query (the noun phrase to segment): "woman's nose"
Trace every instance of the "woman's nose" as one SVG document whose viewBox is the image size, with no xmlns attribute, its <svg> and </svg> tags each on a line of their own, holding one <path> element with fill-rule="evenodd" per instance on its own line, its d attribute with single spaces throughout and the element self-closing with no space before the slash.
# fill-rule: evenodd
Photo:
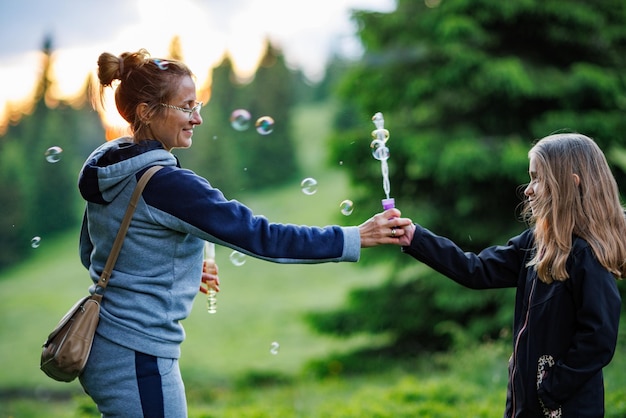
<svg viewBox="0 0 626 418">
<path fill-rule="evenodd" d="M 195 112 L 192 114 L 192 118 L 191 121 L 194 125 L 198 125 L 202 124 L 203 120 L 199 112 Z"/>
</svg>

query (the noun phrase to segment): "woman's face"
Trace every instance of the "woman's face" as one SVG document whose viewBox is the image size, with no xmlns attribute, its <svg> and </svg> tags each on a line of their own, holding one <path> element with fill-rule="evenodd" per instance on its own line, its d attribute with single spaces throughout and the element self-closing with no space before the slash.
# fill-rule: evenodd
<svg viewBox="0 0 626 418">
<path fill-rule="evenodd" d="M 165 149 L 169 151 L 174 148 L 189 148 L 192 143 L 193 128 L 202 123 L 202 118 L 199 113 L 195 111 L 191 114 L 191 119 L 189 113 L 176 109 L 167 107 L 163 107 L 163 112 L 159 112 L 150 122 L 150 128 L 155 139 L 162 143 Z M 189 76 L 185 76 L 181 78 L 179 86 L 176 93 L 172 98 L 170 102 L 165 104 L 191 110 L 197 104 L 196 99 L 196 87 L 193 79 Z"/>
</svg>

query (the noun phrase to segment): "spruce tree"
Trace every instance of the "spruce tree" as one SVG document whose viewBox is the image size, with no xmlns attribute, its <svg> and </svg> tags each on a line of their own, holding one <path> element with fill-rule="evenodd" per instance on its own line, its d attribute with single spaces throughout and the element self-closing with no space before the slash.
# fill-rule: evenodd
<svg viewBox="0 0 626 418">
<path fill-rule="evenodd" d="M 243 136 L 245 151 L 245 157 L 247 173 L 247 187 L 254 189 L 260 189 L 278 186 L 286 183 L 299 175 L 291 126 L 292 120 L 291 112 L 295 102 L 295 85 L 296 75 L 287 66 L 282 51 L 266 39 L 266 49 L 253 79 L 241 92 L 248 101 L 248 107 L 253 119 L 253 127 Z M 256 126 L 260 118 L 269 118 L 270 128 L 263 131 L 262 127 Z"/>
<path fill-rule="evenodd" d="M 199 173 L 228 195 L 245 190 L 260 190 L 281 185 L 298 175 L 299 170 L 292 137 L 291 111 L 295 101 L 294 73 L 287 68 L 282 52 L 267 40 L 265 53 L 251 81 L 243 82 L 237 79 L 230 56 L 226 54 L 220 64 L 211 71 L 210 86 L 204 88 L 210 92 L 210 100 L 205 105 L 202 112 L 203 124 L 195 128 L 193 149 L 176 151 L 184 165 Z M 235 111 L 247 112 L 249 119 L 247 124 L 238 126 L 231 119 Z M 264 133 L 257 130 L 256 122 L 262 117 L 269 117 L 273 122 Z"/>
<path fill-rule="evenodd" d="M 391 194 L 404 215 L 442 235 L 450 237 L 467 250 L 476 251 L 493 244 L 501 244 L 527 227 L 519 218 L 522 187 L 527 181 L 528 151 L 534 140 L 556 132 L 577 131 L 593 137 L 608 155 L 621 188 L 626 187 L 624 165 L 613 164 L 626 144 L 624 112 L 626 92 L 624 56 L 626 52 L 626 4 L 618 0 L 600 0 L 592 3 L 575 0 L 526 0 L 522 1 L 468 0 L 421 1 L 398 0 L 396 10 L 389 13 L 358 11 L 354 15 L 366 54 L 341 82 L 342 116 L 332 142 L 332 161 L 342 160 L 359 197 L 353 199 L 365 217 L 379 210 L 382 196 L 380 166 L 369 154 L 370 132 L 374 127 L 370 119 L 375 112 L 382 112 L 389 132 Z M 392 335 L 387 348 L 406 353 L 447 347 L 452 338 L 440 325 L 450 323 L 477 338 L 496 338 L 510 328 L 514 300 L 510 290 L 470 291 L 444 278 L 393 248 L 378 249 L 366 258 L 371 262 L 390 262 L 389 279 L 381 288 L 355 290 L 343 310 L 309 317 L 318 330 L 339 334 L 367 332 Z"/>
<path fill-rule="evenodd" d="M 6 267 L 23 259 L 32 251 L 30 244 L 32 238 L 39 236 L 44 247 L 48 239 L 58 234 L 75 228 L 79 225 L 82 203 L 76 185 L 77 176 L 82 163 L 92 149 L 104 140 L 104 131 L 97 113 L 90 108 L 86 99 L 90 87 L 87 83 L 82 93 L 83 99 L 71 104 L 51 97 L 50 91 L 55 79 L 52 73 L 52 39 L 46 38 L 42 51 L 42 75 L 37 85 L 32 112 L 25 114 L 9 128 L 0 140 L 0 228 L 3 232 L 0 242 L 0 268 Z M 58 154 L 48 156 L 49 150 Z"/>
</svg>

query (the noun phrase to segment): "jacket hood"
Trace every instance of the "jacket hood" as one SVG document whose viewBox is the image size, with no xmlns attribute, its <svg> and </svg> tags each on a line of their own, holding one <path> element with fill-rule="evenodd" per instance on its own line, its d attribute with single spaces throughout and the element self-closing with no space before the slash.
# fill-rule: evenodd
<svg viewBox="0 0 626 418">
<path fill-rule="evenodd" d="M 154 165 L 173 166 L 178 166 L 178 161 L 174 155 L 164 149 L 158 141 L 149 140 L 135 143 L 128 137 L 123 137 L 105 143 L 92 152 L 85 162 L 79 174 L 78 185 L 81 195 L 86 201 L 101 204 L 106 204 L 112 201 L 124 188 L 137 172 Z"/>
</svg>

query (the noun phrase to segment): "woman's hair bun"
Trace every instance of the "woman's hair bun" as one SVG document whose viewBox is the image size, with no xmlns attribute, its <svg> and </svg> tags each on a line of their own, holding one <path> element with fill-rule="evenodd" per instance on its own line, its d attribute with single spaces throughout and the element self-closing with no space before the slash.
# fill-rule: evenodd
<svg viewBox="0 0 626 418">
<path fill-rule="evenodd" d="M 148 61 L 150 56 L 147 50 L 141 48 L 139 51 L 131 53 L 127 52 L 121 54 L 119 57 L 107 52 L 102 53 L 98 59 L 98 77 L 102 87 L 111 86 L 115 80 L 122 80 L 126 74 L 134 69 L 142 66 Z"/>
</svg>

